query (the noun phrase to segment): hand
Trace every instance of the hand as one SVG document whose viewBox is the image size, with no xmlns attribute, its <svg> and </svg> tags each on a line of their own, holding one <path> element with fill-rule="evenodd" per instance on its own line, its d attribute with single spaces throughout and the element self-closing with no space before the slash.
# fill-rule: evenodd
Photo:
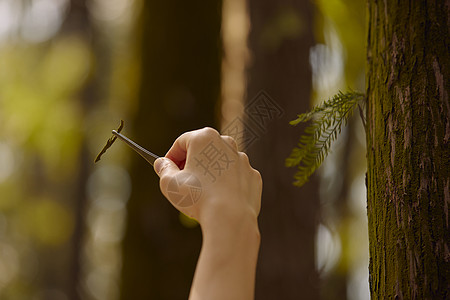
<svg viewBox="0 0 450 300">
<path fill-rule="evenodd" d="M 261 203 L 262 180 L 260 174 L 250 166 L 248 158 L 244 153 L 238 152 L 236 143 L 230 136 L 222 136 L 213 128 L 205 128 L 182 134 L 175 142 L 164 158 L 157 159 L 154 165 L 156 173 L 160 176 L 160 187 L 163 194 L 180 211 L 198 220 L 203 231 L 203 243 L 190 294 L 189 300 L 212 299 L 218 300 L 225 299 L 245 300 L 253 299 L 256 268 L 260 239 L 257 221 Z"/>
<path fill-rule="evenodd" d="M 175 142 L 164 158 L 157 159 L 154 165 L 155 171 L 160 177 L 160 187 L 162 192 L 171 203 L 179 210 L 185 214 L 198 220 L 202 227 L 209 226 L 217 226 L 217 222 L 230 224 L 230 221 L 242 217 L 251 217 L 256 218 L 260 212 L 262 183 L 260 174 L 250 166 L 246 153 L 238 152 L 235 140 L 228 136 L 222 136 L 215 130 L 211 128 L 204 128 L 182 134 Z"/>
</svg>

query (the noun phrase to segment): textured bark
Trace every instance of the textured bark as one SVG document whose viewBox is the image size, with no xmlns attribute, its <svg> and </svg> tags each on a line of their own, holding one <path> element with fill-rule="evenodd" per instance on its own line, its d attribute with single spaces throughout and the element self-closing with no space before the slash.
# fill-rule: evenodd
<svg viewBox="0 0 450 300">
<path fill-rule="evenodd" d="M 367 87 L 368 103 L 367 108 L 368 212 L 370 251 L 370 291 L 373 299 L 449 299 L 449 240 L 448 213 L 450 177 L 449 170 L 450 109 L 448 99 L 449 53 L 449 1 L 380 1 L 368 0 L 368 52 Z"/>
<path fill-rule="evenodd" d="M 289 126 L 288 121 L 295 119 L 296 115 L 310 108 L 311 72 L 308 59 L 310 48 L 313 44 L 312 23 L 312 9 L 310 1 L 293 1 L 249 0 L 251 27 L 249 39 L 250 49 L 252 53 L 252 64 L 249 69 L 247 109 L 247 126 L 252 128 L 257 137 L 256 141 L 248 147 L 248 154 L 252 165 L 261 172 L 264 183 L 261 215 L 260 213 L 261 246 L 257 272 L 256 289 L 256 299 L 319 299 L 318 277 L 314 262 L 314 240 L 318 219 L 318 208 L 319 204 L 317 186 L 314 180 L 300 189 L 292 184 L 294 170 L 284 168 L 284 161 L 296 144 L 301 128 Z M 262 120 L 258 118 L 251 120 L 254 101 L 261 90 L 265 90 L 275 103 L 283 109 L 284 113 L 279 117 L 262 107 L 258 109 L 265 119 L 262 129 L 254 125 Z"/>
<path fill-rule="evenodd" d="M 221 1 L 160 1 L 152 0 L 143 2 L 143 14 L 140 29 L 142 40 L 141 87 L 134 125 L 133 139 L 160 155 L 164 155 L 178 136 L 183 132 L 207 126 L 215 126 L 215 111 L 220 92 L 220 78 L 221 48 L 220 37 Z M 179 214 L 162 195 L 159 189 L 159 180 L 152 167 L 136 155 L 133 159 L 131 173 L 133 188 L 128 205 L 127 228 L 123 243 L 123 261 L 121 291 L 121 299 L 187 299 L 201 245 L 201 235 L 199 227 L 191 229 L 182 226 L 179 220 Z"/>
</svg>

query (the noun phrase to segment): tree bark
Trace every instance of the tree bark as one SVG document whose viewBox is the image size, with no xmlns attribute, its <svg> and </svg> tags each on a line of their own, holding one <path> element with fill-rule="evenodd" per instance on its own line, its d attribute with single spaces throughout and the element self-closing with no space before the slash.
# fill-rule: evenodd
<svg viewBox="0 0 450 300">
<path fill-rule="evenodd" d="M 207 126 L 216 126 L 215 112 L 220 93 L 220 75 L 221 53 L 220 33 L 221 15 L 221 1 L 153 1 L 143 1 L 142 18 L 139 30 L 142 38 L 141 55 L 141 85 L 138 106 L 134 123 L 133 139 L 157 154 L 163 156 L 178 136 L 183 132 Z M 179 214 L 162 195 L 159 188 L 159 179 L 150 165 L 135 154 L 131 167 L 132 193 L 127 208 L 127 226 L 123 244 L 123 261 L 121 291 L 121 299 L 187 299 L 201 245 L 201 235 L 199 227 L 192 229 L 183 227 L 179 219 Z"/>
<path fill-rule="evenodd" d="M 254 142 L 248 145 L 248 153 L 252 166 L 261 172 L 264 183 L 260 220 L 261 240 L 260 258 L 258 263 L 256 285 L 256 299 L 319 299 L 318 275 L 315 269 L 314 256 L 315 234 L 317 229 L 319 204 L 317 186 L 314 180 L 300 189 L 292 184 L 295 170 L 286 168 L 283 162 L 297 143 L 299 128 L 288 125 L 289 121 L 295 119 L 297 114 L 305 111 L 310 108 L 311 74 L 309 63 L 309 49 L 313 45 L 312 22 L 312 9 L 310 1 L 293 1 L 249 0 L 251 27 L 249 42 L 253 62 L 248 71 L 248 88 L 246 106 L 246 124 L 248 141 L 254 138 Z M 267 94 L 261 93 L 263 89 Z"/>
<path fill-rule="evenodd" d="M 370 287 L 372 299 L 449 299 L 449 228 L 448 224 L 449 187 L 450 183 L 449 170 L 450 109 L 448 99 L 448 81 L 450 61 L 449 46 L 449 1 L 382 1 L 368 0 L 367 97 L 367 158 L 368 162 L 367 185 L 367 199 L 370 247 Z"/>
</svg>

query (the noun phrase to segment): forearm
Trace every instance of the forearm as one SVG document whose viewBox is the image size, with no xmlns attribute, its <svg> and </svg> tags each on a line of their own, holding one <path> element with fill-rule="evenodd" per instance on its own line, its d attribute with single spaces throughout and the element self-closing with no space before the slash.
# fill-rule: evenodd
<svg viewBox="0 0 450 300">
<path fill-rule="evenodd" d="M 220 227 L 208 228 L 203 228 L 203 244 L 196 270 L 190 296 L 190 300 L 223 299 L 237 299 L 248 300 L 254 298 L 255 273 L 260 241 L 260 237 L 256 218 L 243 218 L 238 222 Z"/>
</svg>

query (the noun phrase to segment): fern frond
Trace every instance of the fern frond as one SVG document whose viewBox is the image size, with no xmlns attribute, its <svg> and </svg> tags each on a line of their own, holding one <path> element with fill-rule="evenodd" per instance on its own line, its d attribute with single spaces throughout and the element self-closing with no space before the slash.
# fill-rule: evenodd
<svg viewBox="0 0 450 300">
<path fill-rule="evenodd" d="M 305 130 L 304 135 L 301 136 L 297 147 L 293 149 L 290 155 L 285 161 L 286 167 L 292 167 L 297 166 L 298 170 L 294 177 L 295 180 L 294 185 L 301 186 L 307 182 L 309 178 L 322 163 L 330 151 L 332 142 L 337 139 L 338 134 L 347 123 L 358 103 L 364 98 L 364 94 L 353 91 L 342 93 L 340 90 L 336 95 L 315 107 L 310 111 L 306 113 L 298 115 L 298 118 L 289 123 L 294 126 L 300 123 L 311 121 L 311 123 Z"/>
</svg>

